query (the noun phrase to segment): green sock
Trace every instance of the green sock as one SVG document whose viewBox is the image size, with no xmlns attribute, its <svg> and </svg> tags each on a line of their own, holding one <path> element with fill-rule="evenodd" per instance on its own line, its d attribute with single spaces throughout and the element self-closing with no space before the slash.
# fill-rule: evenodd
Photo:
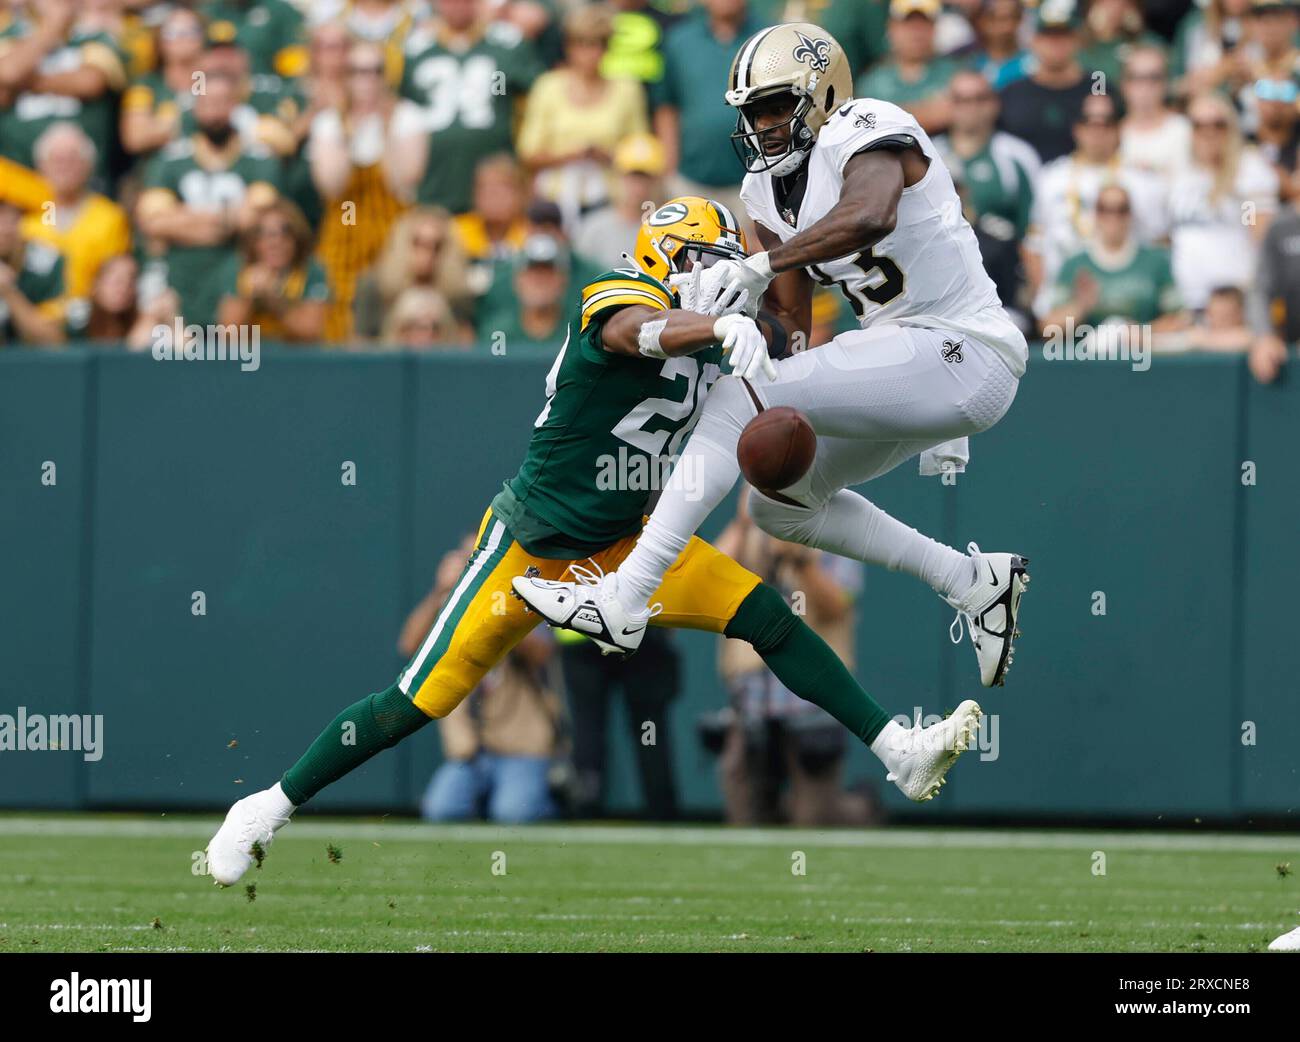
<svg viewBox="0 0 1300 1042">
<path fill-rule="evenodd" d="M 383 692 L 372 694 L 342 711 L 280 780 L 282 789 L 294 806 L 301 805 L 325 787 L 354 770 L 380 751 L 390 747 L 430 722 L 432 718 L 426 715 L 395 684 Z"/>
<path fill-rule="evenodd" d="M 791 691 L 825 710 L 867 744 L 874 740 L 890 718 L 889 714 L 865 692 L 832 649 L 794 613 L 775 588 L 761 583 L 742 603 L 724 631 L 726 636 L 747 641 L 758 651 L 773 674 Z"/>
</svg>

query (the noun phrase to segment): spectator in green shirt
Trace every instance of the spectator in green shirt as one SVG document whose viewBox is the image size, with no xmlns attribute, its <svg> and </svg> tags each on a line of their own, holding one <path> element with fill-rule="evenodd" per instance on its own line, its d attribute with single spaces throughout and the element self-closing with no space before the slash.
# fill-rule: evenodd
<svg viewBox="0 0 1300 1042">
<path fill-rule="evenodd" d="M 1063 327 L 1071 319 L 1075 326 L 1086 324 L 1095 327 L 1110 323 L 1150 325 L 1153 332 L 1171 331 L 1186 325 L 1167 250 L 1139 245 L 1133 231 L 1131 196 L 1117 184 L 1101 190 L 1095 208 L 1095 231 L 1086 249 L 1066 260 L 1057 277 L 1053 294 L 1053 307 L 1044 320 L 1044 327 Z"/>
<path fill-rule="evenodd" d="M 543 67 L 532 44 L 510 23 L 487 21 L 487 4 L 480 0 L 437 0 L 434 19 L 408 37 L 401 94 L 422 106 L 433 149 L 416 195 L 419 203 L 439 205 L 457 215 L 471 210 L 474 170 L 479 161 L 493 154 L 513 151 L 512 122 L 516 100 L 522 102 Z"/>
<path fill-rule="evenodd" d="M 63 278 L 63 259 L 56 251 L 42 244 L 23 240 L 20 233 L 21 208 L 0 198 L 0 347 L 16 341 L 30 344 L 51 345 L 64 341 Z"/>
<path fill-rule="evenodd" d="M 497 311 L 485 321 L 480 322 L 477 330 L 479 343 L 493 354 L 511 357 L 553 356 L 566 336 L 565 318 L 570 277 L 569 259 L 562 243 L 550 235 L 532 234 L 525 242 L 514 261 L 512 308 Z"/>
<path fill-rule="evenodd" d="M 934 134 L 946 129 L 951 119 L 951 104 L 947 95 L 948 84 L 959 66 L 953 59 L 937 55 L 935 45 L 935 26 L 942 9 L 941 0 L 890 0 L 888 35 L 890 45 L 890 58 L 858 79 L 856 86 L 856 96 L 875 98 L 895 104 L 908 110 L 928 133 Z"/>
<path fill-rule="evenodd" d="M 1002 302 L 1025 329 L 1030 325 L 1021 299 L 1025 278 L 1019 247 L 1027 232 L 1034 199 L 1034 187 L 1042 165 L 1031 145 L 996 127 L 999 110 L 998 94 L 982 73 L 965 69 L 954 76 L 948 89 L 953 113 L 949 132 L 933 139 L 961 194 L 966 215 L 975 230 L 986 270 L 995 283 Z"/>
<path fill-rule="evenodd" d="M 728 141 L 735 127 L 735 113 L 723 100 L 728 70 L 742 43 L 763 26 L 750 15 L 746 0 L 701 0 L 701 7 L 670 29 L 664 44 L 665 67 L 663 79 L 654 92 L 654 128 L 668 152 L 669 179 L 667 188 L 671 196 L 697 195 L 718 200 L 738 214 L 745 212 L 739 200 L 739 186 L 745 171 Z"/>
</svg>

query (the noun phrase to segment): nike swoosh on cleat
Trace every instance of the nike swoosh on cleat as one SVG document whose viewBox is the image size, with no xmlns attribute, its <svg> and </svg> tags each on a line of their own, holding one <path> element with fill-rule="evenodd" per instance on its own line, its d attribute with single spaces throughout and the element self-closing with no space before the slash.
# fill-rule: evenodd
<svg viewBox="0 0 1300 1042">
<path fill-rule="evenodd" d="M 996 586 L 1000 584 L 990 563 L 989 568 L 991 577 L 990 581 L 990 585 Z"/>
</svg>

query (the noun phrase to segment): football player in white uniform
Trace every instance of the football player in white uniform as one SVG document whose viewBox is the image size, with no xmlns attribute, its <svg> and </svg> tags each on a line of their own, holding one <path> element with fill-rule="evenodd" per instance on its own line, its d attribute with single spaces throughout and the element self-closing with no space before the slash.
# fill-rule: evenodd
<svg viewBox="0 0 1300 1042">
<path fill-rule="evenodd" d="M 751 493 L 751 512 L 757 525 L 776 537 L 910 573 L 926 581 L 955 608 L 954 642 L 966 622 L 985 687 L 1001 683 L 1011 662 L 1020 598 L 1028 579 L 1022 555 L 956 551 L 898 521 L 848 487 L 870 480 L 924 451 L 987 429 L 1006 414 L 1028 359 L 1026 340 L 1002 308 L 948 172 L 926 133 L 905 110 L 883 101 L 851 98 L 852 78 L 842 49 L 827 32 L 811 24 L 792 23 L 761 30 L 743 45 L 732 66 L 725 100 L 738 111 L 734 142 L 748 170 L 741 195 L 765 250 L 743 259 L 721 261 L 680 288 L 684 306 L 719 314 L 742 309 L 755 316 L 761 297 L 774 355 L 782 352 L 781 340 L 809 330 L 814 282 L 839 288 L 852 306 L 862 328 L 776 362 L 777 378 L 767 383 L 733 374 L 716 382 L 683 455 L 697 479 L 688 489 L 670 481 L 634 549 L 617 570 L 592 583 L 555 582 L 519 577 L 514 591 L 551 623 L 602 636 L 606 651 L 635 651 L 650 615 L 646 603 L 697 527 L 726 495 L 740 474 L 735 449 L 743 428 L 761 409 L 789 405 L 804 412 L 818 437 L 815 462 L 804 477 L 785 490 Z"/>
</svg>

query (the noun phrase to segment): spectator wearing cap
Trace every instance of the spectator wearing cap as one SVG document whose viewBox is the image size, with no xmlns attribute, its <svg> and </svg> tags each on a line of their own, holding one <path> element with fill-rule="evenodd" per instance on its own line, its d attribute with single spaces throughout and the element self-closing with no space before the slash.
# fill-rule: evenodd
<svg viewBox="0 0 1300 1042">
<path fill-rule="evenodd" d="M 312 180 L 324 204 L 318 251 L 336 296 L 326 329 L 329 340 L 347 340 L 352 334 L 352 308 L 357 277 L 375 261 L 395 220 L 411 201 L 424 170 L 430 147 L 423 113 L 412 101 L 395 98 L 384 80 L 384 55 L 380 45 L 354 42 L 348 54 L 348 85 L 344 110 L 324 109 L 313 119 L 307 148 Z"/>
<path fill-rule="evenodd" d="M 1086 10 L 1084 44 L 1079 59 L 1085 69 L 1101 74 L 1104 78 L 1101 83 L 1106 91 L 1112 90 L 1120 80 L 1124 62 L 1133 48 L 1138 46 L 1159 47 L 1163 49 L 1164 43 L 1159 36 L 1147 30 L 1139 0 L 1089 0 Z"/>
<path fill-rule="evenodd" d="M 176 7 L 169 12 L 157 30 L 156 50 L 159 57 L 158 67 L 133 80 L 121 97 L 119 132 L 123 150 L 133 156 L 150 155 L 182 134 L 182 117 L 192 109 L 204 47 L 204 26 L 198 14 L 190 8 Z"/>
<path fill-rule="evenodd" d="M 448 303 L 459 321 L 466 322 L 473 316 L 473 294 L 470 288 L 467 262 L 446 211 L 436 207 L 418 207 L 404 213 L 394 225 L 383 251 L 372 268 L 359 279 L 354 307 L 357 335 L 369 339 L 379 335 L 384 315 L 402 292 L 411 287 L 422 286 L 437 290 Z"/>
<path fill-rule="evenodd" d="M 979 72 L 968 70 L 955 73 L 948 90 L 953 114 L 948 133 L 935 138 L 935 145 L 961 191 L 967 217 L 975 230 L 985 265 L 996 285 L 1004 305 L 1018 312 L 1024 308 L 1019 298 L 1024 279 L 1019 249 L 1029 226 L 1035 187 L 1041 168 L 1036 151 L 1026 143 L 996 128 L 999 98 L 989 81 Z"/>
<path fill-rule="evenodd" d="M 539 76 L 529 95 L 517 142 L 518 155 L 535 174 L 535 192 L 559 205 L 569 228 L 583 215 L 608 203 L 610 192 L 609 166 L 614 151 L 623 136 L 648 131 L 644 90 L 636 79 L 607 77 L 601 70 L 612 31 L 613 17 L 608 8 L 597 4 L 573 9 L 565 19 L 565 62 L 561 67 Z"/>
<path fill-rule="evenodd" d="M 1191 133 L 1190 124 L 1184 115 L 1171 109 L 1167 103 L 1169 84 L 1166 56 L 1162 47 L 1138 45 L 1131 49 L 1126 56 L 1120 82 L 1126 112 L 1121 122 L 1120 156 L 1126 165 L 1161 177 L 1166 183 L 1185 163 L 1189 154 Z"/>
<path fill-rule="evenodd" d="M 96 148 L 96 179 L 102 184 L 108 180 L 108 159 L 115 142 L 114 96 L 126 83 L 125 59 L 114 36 L 70 0 L 41 0 L 40 4 L 10 3 L 11 20 L 0 40 L 0 146 L 0 154 L 30 168 L 34 164 L 34 143 L 53 122 L 75 122 Z"/>
<path fill-rule="evenodd" d="M 1256 141 L 1261 155 L 1273 165 L 1279 179 L 1280 196 L 1283 201 L 1289 201 L 1300 195 L 1300 176 L 1297 172 L 1297 152 L 1300 145 L 1300 112 L 1297 108 L 1300 90 L 1294 80 L 1260 80 L 1254 85 L 1257 119 Z"/>
<path fill-rule="evenodd" d="M 576 229 L 572 243 L 574 252 L 586 265 L 603 272 L 624 264 L 623 252 L 636 237 L 648 205 L 651 209 L 664 198 L 662 180 L 665 169 L 663 146 L 652 134 L 640 134 L 627 137 L 616 150 L 613 163 L 618 179 L 611 204 L 584 217 Z"/>
<path fill-rule="evenodd" d="M 131 243 L 131 228 L 126 212 L 112 200 L 88 189 L 95 166 L 96 148 L 81 128 L 72 123 L 53 123 L 45 130 L 35 144 L 35 157 L 43 191 L 39 209 L 31 208 L 22 221 L 22 235 L 27 241 L 44 243 L 65 257 L 66 294 L 73 298 L 87 298 L 99 267 L 107 258 L 129 250 Z"/>
<path fill-rule="evenodd" d="M 1033 145 L 1044 164 L 1067 154 L 1073 149 L 1072 129 L 1084 98 L 1091 94 L 1091 81 L 1078 58 L 1081 42 L 1078 17 L 1072 0 L 1042 0 L 1035 14 L 1035 29 L 1031 45 L 1035 65 L 1030 75 L 1010 84 L 1001 91 L 1000 128 Z"/>
<path fill-rule="evenodd" d="M 63 259 L 57 252 L 42 244 L 25 242 L 20 232 L 21 210 L 12 203 L 0 200 L 0 347 L 16 343 L 51 346 L 62 343 L 65 338 Z"/>
<path fill-rule="evenodd" d="M 1165 187 L 1157 177 L 1125 166 L 1119 154 L 1120 137 L 1116 95 L 1099 94 L 1086 96 L 1073 129 L 1076 146 L 1073 152 L 1046 165 L 1039 178 L 1025 254 L 1030 284 L 1034 292 L 1034 311 L 1041 316 L 1050 305 L 1050 296 L 1064 260 L 1084 249 L 1093 236 L 1096 203 L 1102 188 L 1111 183 L 1122 185 L 1129 193 L 1137 219 L 1134 226 L 1138 241 L 1147 246 L 1163 239 L 1169 234 L 1164 203 Z"/>
<path fill-rule="evenodd" d="M 694 195 L 716 199 L 737 213 L 745 212 L 738 193 L 745 172 L 738 157 L 726 144 L 735 128 L 735 112 L 722 101 L 724 77 L 743 42 L 764 25 L 751 15 L 746 0 L 702 0 L 699 9 L 691 12 L 669 31 L 665 44 L 665 74 L 653 96 L 655 132 L 665 146 L 668 195 Z M 716 79 L 702 81 L 701 70 L 716 70 Z"/>
<path fill-rule="evenodd" d="M 490 20 L 485 0 L 433 0 L 434 19 L 413 32 L 407 42 L 401 93 L 421 105 L 437 159 L 427 164 L 416 195 L 419 203 L 439 205 L 456 214 L 468 212 L 474 204 L 473 192 L 476 164 L 490 155 L 513 152 L 512 123 L 516 99 L 525 98 L 534 81 L 545 70 L 532 43 L 511 23 Z"/>
<path fill-rule="evenodd" d="M 1186 306 L 1195 311 L 1205 309 L 1211 290 L 1224 286 L 1249 287 L 1254 277 L 1257 244 L 1261 242 L 1278 208 L 1279 180 L 1271 164 L 1243 140 L 1233 105 L 1219 93 L 1206 93 L 1191 100 L 1187 112 L 1193 126 L 1190 164 L 1172 180 L 1169 195 L 1174 276 Z"/>
<path fill-rule="evenodd" d="M 891 55 L 858 80 L 855 89 L 857 96 L 876 98 L 908 109 L 927 132 L 937 133 L 946 128 L 951 117 L 951 108 L 946 88 L 958 66 L 951 58 L 938 56 L 935 49 L 935 26 L 942 7 L 940 0 L 890 0 L 888 35 Z"/>
<path fill-rule="evenodd" d="M 437 290 L 424 286 L 412 286 L 400 293 L 387 314 L 380 336 L 380 344 L 415 350 L 439 350 L 470 351 L 471 345 L 445 298 Z"/>
<path fill-rule="evenodd" d="M 289 77 L 301 74 L 305 69 L 307 58 L 304 46 L 304 20 L 302 14 L 286 0 L 205 0 L 198 5 L 199 12 L 207 22 L 209 38 L 214 41 L 234 44 L 248 53 L 254 73 Z"/>
<path fill-rule="evenodd" d="M 549 356 L 554 354 L 565 337 L 565 312 L 568 305 L 569 261 L 563 244 L 552 236 L 536 234 L 529 236 L 514 260 L 513 288 L 514 294 L 509 307 L 497 310 L 477 326 L 478 340 L 495 354 L 512 357 Z"/>
<path fill-rule="evenodd" d="M 224 325 L 256 326 L 265 341 L 312 344 L 323 338 L 331 294 L 324 269 L 312 255 L 313 238 L 311 229 L 295 206 L 286 199 L 278 199 L 259 211 L 254 223 L 242 236 L 240 262 L 231 265 L 225 274 L 225 292 L 219 310 L 219 322 Z"/>
<path fill-rule="evenodd" d="M 1155 333 L 1175 329 L 1186 324 L 1171 270 L 1168 250 L 1139 244 L 1134 232 L 1132 201 L 1127 190 L 1115 183 L 1100 190 L 1094 208 L 1093 231 L 1084 249 L 1065 260 L 1057 274 L 1051 293 L 1051 307 L 1044 319 L 1044 326 L 1063 327 L 1068 321 L 1099 327 L 1112 323 L 1150 325 Z"/>
<path fill-rule="evenodd" d="M 222 286 L 212 275 L 223 270 L 235 255 L 237 234 L 251 226 L 258 208 L 274 200 L 283 184 L 280 164 L 269 152 L 257 145 L 247 145 L 238 134 L 232 118 L 239 102 L 237 81 L 227 72 L 215 70 L 205 72 L 205 91 L 194 98 L 195 132 L 165 146 L 147 165 L 135 215 L 146 253 L 160 263 L 147 265 L 142 278 L 150 288 L 149 298 L 169 286 L 179 297 L 180 313 L 188 324 L 214 324 Z"/>
<path fill-rule="evenodd" d="M 971 55 L 973 67 L 988 79 L 994 90 L 999 90 L 1027 76 L 1032 65 L 1032 56 L 1021 44 L 1020 33 L 1024 10 L 1020 0 L 981 0 L 974 17 L 974 25 L 977 41 Z"/>
</svg>

